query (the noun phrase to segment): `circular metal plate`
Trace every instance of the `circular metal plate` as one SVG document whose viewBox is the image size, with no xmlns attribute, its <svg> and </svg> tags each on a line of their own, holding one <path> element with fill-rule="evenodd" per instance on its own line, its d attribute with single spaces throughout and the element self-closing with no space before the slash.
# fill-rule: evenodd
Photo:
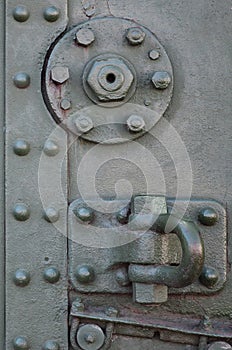
<svg viewBox="0 0 232 350">
<path fill-rule="evenodd" d="M 153 33 L 146 28 L 130 20 L 108 17 L 91 20 L 75 27 L 66 33 L 51 47 L 45 61 L 42 79 L 42 91 L 47 107 L 54 119 L 75 134 L 90 141 L 105 143 L 118 143 L 137 138 L 152 128 L 162 116 L 169 104 L 171 99 L 173 86 L 173 75 L 171 63 L 164 49 Z M 124 98 L 112 101 L 101 101 L 88 83 L 88 74 L 96 60 L 104 59 L 104 57 L 123 61 L 134 76 L 133 82 Z M 139 132 L 130 132 L 127 127 L 127 119 L 132 115 L 137 115 L 143 118 L 145 122 L 145 128 Z M 167 72 L 171 79 L 169 86 L 164 89 L 156 88 L 152 80 L 155 72 Z M 143 41 L 132 45 L 128 39 L 128 29 L 137 27 L 144 33 Z M 79 131 L 74 120 L 84 116 L 90 118 L 93 125 L 87 132 Z M 81 29 L 87 31 L 91 30 L 93 37 L 90 44 L 80 44 L 76 39 L 76 33 Z"/>
</svg>

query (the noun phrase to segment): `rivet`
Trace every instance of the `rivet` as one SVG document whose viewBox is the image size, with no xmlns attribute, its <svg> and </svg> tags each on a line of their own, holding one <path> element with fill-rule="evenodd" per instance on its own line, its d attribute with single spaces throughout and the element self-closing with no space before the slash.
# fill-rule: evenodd
<svg viewBox="0 0 232 350">
<path fill-rule="evenodd" d="M 122 209 L 117 213 L 117 215 L 116 216 L 119 223 L 123 224 L 127 224 L 128 222 L 128 208 L 126 207 Z"/>
<path fill-rule="evenodd" d="M 219 342 L 214 342 L 209 345 L 207 349 L 210 350 L 227 350 L 232 349 L 231 345 L 229 343 L 221 341 L 217 341 Z"/>
<path fill-rule="evenodd" d="M 30 14 L 28 9 L 26 9 L 28 8 L 22 5 L 20 5 L 16 7 L 13 11 L 13 16 L 16 21 L 20 22 L 24 22 L 29 18 Z"/>
<path fill-rule="evenodd" d="M 128 269 L 126 267 L 122 267 L 120 268 L 116 271 L 116 275 L 115 277 L 118 284 L 123 287 L 129 286 L 131 284 L 131 280 L 130 282 L 128 274 Z"/>
<path fill-rule="evenodd" d="M 60 273 L 58 269 L 54 267 L 49 267 L 44 270 L 44 274 L 43 275 L 45 280 L 50 283 L 53 284 L 59 281 L 60 277 Z"/>
<path fill-rule="evenodd" d="M 42 348 L 44 350 L 59 350 L 60 348 L 59 344 L 55 341 L 51 340 L 49 340 L 45 342 Z"/>
<path fill-rule="evenodd" d="M 90 45 L 90 44 L 94 42 L 95 38 L 93 31 L 87 28 L 82 28 L 78 30 L 76 34 L 76 40 L 79 45 L 85 46 L 85 47 Z"/>
<path fill-rule="evenodd" d="M 81 349 L 86 350 L 97 350 L 101 348 L 104 343 L 105 339 L 105 337 L 104 333 L 101 328 L 97 325 L 93 324 L 88 324 L 84 325 L 79 328 L 76 336 L 77 342 Z"/>
<path fill-rule="evenodd" d="M 50 207 L 44 210 L 44 219 L 50 223 L 52 223 L 56 222 L 59 218 L 59 211 L 58 211 L 54 208 L 52 207 Z"/>
<path fill-rule="evenodd" d="M 59 147 L 58 146 L 55 142 L 51 140 L 47 140 L 44 145 L 43 150 L 46 155 L 50 157 L 57 155 L 59 151 Z"/>
<path fill-rule="evenodd" d="M 30 273 L 25 270 L 21 269 L 19 269 L 15 271 L 13 278 L 13 280 L 16 286 L 23 287 L 27 286 L 29 284 L 30 280 Z"/>
<path fill-rule="evenodd" d="M 64 83 L 65 82 L 69 79 L 70 75 L 69 76 L 69 71 L 68 67 L 62 66 L 55 66 L 55 67 L 51 69 L 51 78 L 55 83 L 60 84 Z"/>
<path fill-rule="evenodd" d="M 160 53 L 156 50 L 155 51 L 154 49 L 150 51 L 149 54 L 149 58 L 152 60 L 156 60 L 160 57 Z"/>
<path fill-rule="evenodd" d="M 23 203 L 19 203 L 17 204 L 16 204 L 13 210 L 13 214 L 16 220 L 21 221 L 26 221 L 30 216 L 30 211 L 28 206 Z"/>
<path fill-rule="evenodd" d="M 58 19 L 60 14 L 60 10 L 56 7 L 54 6 L 51 6 L 47 7 L 44 11 L 44 16 L 45 20 L 47 20 L 49 22 L 54 22 Z"/>
<path fill-rule="evenodd" d="M 69 99 L 65 98 L 61 100 L 60 107 L 64 110 L 69 110 L 71 107 L 71 101 Z"/>
<path fill-rule="evenodd" d="M 144 119 L 141 117 L 136 115 L 132 115 L 128 118 L 127 123 L 128 129 L 132 132 L 142 132 L 140 131 L 144 130 L 145 124 Z"/>
<path fill-rule="evenodd" d="M 72 311 L 77 313 L 78 312 L 83 312 L 85 308 L 85 307 L 81 299 L 79 298 L 77 298 L 73 301 L 72 306 Z"/>
<path fill-rule="evenodd" d="M 141 44 L 144 40 L 145 39 L 145 35 L 144 31 L 141 28 L 137 27 L 133 27 L 135 28 L 130 28 L 127 32 L 127 33 L 126 37 L 128 41 L 131 45 L 137 45 Z"/>
<path fill-rule="evenodd" d="M 27 338 L 23 336 L 20 336 L 16 337 L 13 341 L 13 346 L 15 350 L 28 350 L 30 348 L 29 343 Z"/>
<path fill-rule="evenodd" d="M 168 72 L 164 71 L 157 71 L 159 72 L 155 72 L 152 78 L 152 81 L 156 89 L 160 89 L 162 90 L 167 88 L 171 82 L 171 77 Z"/>
<path fill-rule="evenodd" d="M 110 317 L 117 317 L 118 315 L 118 310 L 113 307 L 109 307 L 105 310 L 105 314 Z"/>
<path fill-rule="evenodd" d="M 151 100 L 149 99 L 145 99 L 144 101 L 144 105 L 147 106 L 151 105 Z"/>
<path fill-rule="evenodd" d="M 14 153 L 19 156 L 23 156 L 27 155 L 30 151 L 30 145 L 27 141 L 20 139 L 18 140 L 16 140 L 13 146 Z"/>
<path fill-rule="evenodd" d="M 18 72 L 13 78 L 14 85 L 18 88 L 22 89 L 27 88 L 30 84 L 30 77 L 27 73 L 23 72 Z"/>
<path fill-rule="evenodd" d="M 80 208 L 75 208 L 73 211 L 76 216 L 79 220 L 83 222 L 90 223 L 93 221 L 94 217 L 94 213 L 92 209 L 88 207 L 78 207 Z"/>
<path fill-rule="evenodd" d="M 199 213 L 198 218 L 201 224 L 208 226 L 212 226 L 215 225 L 218 220 L 218 215 L 216 211 L 212 208 L 203 208 Z"/>
<path fill-rule="evenodd" d="M 95 273 L 93 267 L 88 265 L 80 265 L 76 268 L 75 272 L 75 276 L 78 281 L 78 282 L 83 283 L 89 283 L 94 281 L 95 277 Z"/>
<path fill-rule="evenodd" d="M 82 116 L 77 117 L 75 121 L 75 124 L 78 131 L 82 133 L 86 133 L 93 129 L 93 123 L 90 117 L 80 115 Z"/>
<path fill-rule="evenodd" d="M 219 279 L 219 275 L 218 271 L 214 268 L 213 267 L 209 267 L 205 266 L 203 269 L 201 274 L 199 278 L 200 282 L 208 288 L 212 288 L 215 286 Z"/>
</svg>

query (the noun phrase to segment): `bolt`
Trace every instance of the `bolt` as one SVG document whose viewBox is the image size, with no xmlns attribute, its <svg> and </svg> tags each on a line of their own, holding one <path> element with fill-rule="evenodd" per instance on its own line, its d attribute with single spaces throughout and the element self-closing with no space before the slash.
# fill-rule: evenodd
<svg viewBox="0 0 232 350">
<path fill-rule="evenodd" d="M 13 16 L 16 21 L 20 22 L 24 22 L 29 18 L 30 14 L 26 6 L 20 5 L 16 7 L 13 11 Z"/>
<path fill-rule="evenodd" d="M 75 208 L 73 211 L 76 216 L 79 220 L 83 222 L 90 223 L 93 221 L 94 217 L 94 213 L 92 209 L 88 207 L 78 207 L 80 208 Z"/>
<path fill-rule="evenodd" d="M 26 337 L 22 336 L 20 336 L 16 337 L 13 341 L 13 346 L 15 350 L 28 350 L 30 348 L 29 343 Z"/>
<path fill-rule="evenodd" d="M 128 273 L 128 269 L 125 267 L 121 267 L 121 268 L 117 270 L 116 275 L 116 277 L 115 277 L 118 284 L 123 287 L 129 286 L 131 283 L 129 279 Z"/>
<path fill-rule="evenodd" d="M 71 101 L 69 99 L 65 98 L 61 100 L 60 107 L 64 110 L 69 110 L 71 107 Z"/>
<path fill-rule="evenodd" d="M 23 287 L 27 286 L 29 284 L 30 280 L 30 273 L 25 270 L 21 269 L 19 269 L 15 271 L 13 278 L 13 280 L 16 286 Z"/>
<path fill-rule="evenodd" d="M 69 78 L 69 71 L 68 67 L 57 66 L 51 69 L 51 79 L 56 83 L 61 84 L 68 80 Z"/>
<path fill-rule="evenodd" d="M 16 74 L 13 78 L 14 85 L 18 88 L 22 89 L 27 88 L 30 84 L 30 76 L 26 73 L 24 72 L 20 72 Z"/>
<path fill-rule="evenodd" d="M 78 281 L 78 282 L 83 283 L 89 283 L 94 281 L 95 277 L 95 273 L 93 267 L 89 265 L 80 265 L 76 268 L 75 272 L 75 276 Z"/>
<path fill-rule="evenodd" d="M 58 269 L 55 267 L 49 267 L 44 270 L 43 276 L 45 280 L 46 281 L 52 284 L 53 284 L 59 281 L 60 277 L 60 273 Z"/>
<path fill-rule="evenodd" d="M 45 342 L 42 348 L 44 350 L 59 350 L 60 348 L 59 344 L 55 341 L 51 340 L 49 340 Z"/>
<path fill-rule="evenodd" d="M 80 115 L 82 116 L 77 117 L 75 121 L 75 124 L 78 131 L 82 133 L 86 133 L 93 129 L 93 123 L 90 117 Z"/>
<path fill-rule="evenodd" d="M 45 209 L 44 214 L 44 219 L 50 223 L 52 223 L 56 222 L 59 218 L 59 211 L 58 211 L 54 208 L 52 207 L 48 207 L 50 208 Z"/>
<path fill-rule="evenodd" d="M 81 299 L 80 298 L 76 298 L 72 304 L 72 312 L 74 313 L 83 312 L 85 308 L 84 304 L 83 304 Z"/>
<path fill-rule="evenodd" d="M 138 27 L 133 27 L 135 28 L 130 28 L 127 32 L 126 37 L 128 41 L 131 45 L 137 45 L 141 44 L 144 40 L 146 35 L 142 29 Z"/>
<path fill-rule="evenodd" d="M 46 155 L 50 157 L 53 156 L 57 155 L 59 151 L 59 147 L 58 146 L 55 142 L 51 140 L 47 140 L 44 145 L 43 150 Z"/>
<path fill-rule="evenodd" d="M 149 53 L 149 58 L 152 60 L 156 60 L 160 57 L 160 53 L 157 51 L 153 49 L 153 51 L 152 49 Z"/>
<path fill-rule="evenodd" d="M 27 155 L 30 151 L 30 145 L 27 141 L 20 139 L 18 140 L 16 140 L 13 146 L 14 153 L 19 156 L 23 156 Z"/>
<path fill-rule="evenodd" d="M 93 31 L 87 28 L 82 28 L 78 30 L 76 34 L 76 40 L 78 44 L 86 47 L 87 46 L 88 46 L 94 42 L 95 38 Z"/>
<path fill-rule="evenodd" d="M 232 349 L 231 345 L 228 343 L 221 341 L 217 341 L 219 342 L 214 342 L 209 345 L 207 349 L 210 350 L 223 350 Z"/>
<path fill-rule="evenodd" d="M 219 274 L 217 270 L 215 268 L 211 267 L 206 267 L 206 265 L 203 269 L 201 274 L 199 278 L 200 282 L 208 288 L 213 288 L 216 284 L 217 283 L 219 278 Z"/>
<path fill-rule="evenodd" d="M 218 220 L 218 215 L 216 211 L 212 208 L 203 208 L 199 213 L 198 218 L 201 224 L 208 226 L 212 226 L 215 225 Z"/>
<path fill-rule="evenodd" d="M 169 85 L 171 82 L 171 77 L 168 72 L 164 71 L 158 71 L 160 72 L 155 72 L 152 78 L 152 81 L 155 87 L 155 88 L 160 89 L 166 89 Z"/>
<path fill-rule="evenodd" d="M 16 220 L 21 221 L 26 221 L 30 216 L 30 211 L 28 207 L 23 203 L 19 203 L 17 204 L 16 204 L 13 210 L 13 214 Z"/>
<path fill-rule="evenodd" d="M 79 328 L 76 336 L 77 342 L 81 349 L 86 350 L 97 350 L 101 348 L 104 343 L 105 339 L 105 336 L 102 330 L 98 325 L 92 324 L 87 324 L 85 325 L 84 325 Z"/>
<path fill-rule="evenodd" d="M 144 130 L 145 124 L 144 119 L 141 117 L 136 115 L 132 115 L 128 118 L 127 123 L 128 129 L 132 132 L 142 132 L 140 131 Z"/>
<path fill-rule="evenodd" d="M 57 20 L 58 19 L 60 14 L 60 10 L 56 7 L 54 6 L 50 6 L 45 9 L 43 14 L 46 21 L 47 20 L 49 22 L 53 22 Z"/>
<path fill-rule="evenodd" d="M 117 317 L 119 312 L 118 311 L 118 310 L 113 307 L 108 307 L 105 312 L 105 314 L 109 317 Z"/>
<path fill-rule="evenodd" d="M 128 207 L 124 207 L 126 208 L 121 209 L 117 214 L 116 216 L 119 223 L 123 224 L 127 224 L 128 222 Z"/>
</svg>

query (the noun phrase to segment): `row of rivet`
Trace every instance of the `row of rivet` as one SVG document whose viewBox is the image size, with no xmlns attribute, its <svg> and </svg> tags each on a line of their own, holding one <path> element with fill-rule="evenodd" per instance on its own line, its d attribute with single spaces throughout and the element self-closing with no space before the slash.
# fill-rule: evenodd
<svg viewBox="0 0 232 350">
<path fill-rule="evenodd" d="M 24 203 L 18 203 L 14 206 L 13 211 L 13 215 L 16 220 L 21 221 L 25 221 L 29 219 L 30 215 L 30 208 Z M 55 223 L 59 219 L 60 215 L 59 211 L 53 207 L 49 207 L 44 210 L 43 217 L 47 222 L 51 223 Z"/>
<path fill-rule="evenodd" d="M 14 274 L 13 279 L 15 285 L 20 287 L 24 287 L 28 285 L 30 283 L 31 277 L 31 276 L 29 272 L 23 269 L 17 269 Z M 43 277 L 45 281 L 50 283 L 53 284 L 59 281 L 60 277 L 60 271 L 55 267 L 48 267 L 44 270 L 43 275 Z"/>
<path fill-rule="evenodd" d="M 24 22 L 28 20 L 30 16 L 30 12 L 28 8 L 26 6 L 20 5 L 13 10 L 12 14 L 14 19 L 19 22 Z M 54 6 L 50 6 L 45 9 L 44 8 L 43 15 L 44 19 L 48 21 L 49 22 L 54 22 L 58 19 L 60 14 L 60 10 L 56 7 Z"/>
<path fill-rule="evenodd" d="M 29 340 L 24 336 L 18 336 L 13 340 L 13 344 L 14 350 L 26 350 L 30 349 L 30 347 Z M 59 344 L 55 341 L 51 340 L 47 340 L 42 346 L 42 350 L 59 350 L 60 348 Z"/>
<path fill-rule="evenodd" d="M 15 154 L 19 156 L 26 156 L 30 151 L 30 145 L 27 141 L 22 139 L 17 139 L 13 145 L 13 149 Z M 43 150 L 43 151 L 46 155 L 51 157 L 57 155 L 59 151 L 59 147 L 58 146 L 55 142 L 51 140 L 47 140 L 44 145 Z"/>
</svg>

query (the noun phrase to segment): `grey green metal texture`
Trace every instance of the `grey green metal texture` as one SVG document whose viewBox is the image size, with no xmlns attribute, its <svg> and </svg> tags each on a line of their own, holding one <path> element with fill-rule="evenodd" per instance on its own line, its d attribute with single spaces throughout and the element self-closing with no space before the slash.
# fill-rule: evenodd
<svg viewBox="0 0 232 350">
<path fill-rule="evenodd" d="M 1 56 L 5 51 L 5 66 L 2 55 L 0 76 L 5 85 L 1 95 L 1 129 L 5 131 L 5 180 L 2 166 L 0 175 L 2 198 L 5 181 L 5 206 L 1 200 L 0 222 L 1 226 L 1 315 L 5 314 L 1 322 L 1 345 L 3 349 L 126 349 L 131 346 L 135 349 L 230 349 L 232 344 L 231 253 L 231 127 L 231 80 L 228 73 L 231 67 L 231 22 L 230 7 L 227 1 L 214 2 L 198 0 L 190 3 L 175 1 L 143 0 L 101 1 L 57 0 L 49 2 L 25 0 L 18 2 L 7 0 L 1 7 Z M 182 224 L 189 220 L 186 231 L 190 243 L 193 231 L 202 238 L 202 251 L 196 248 L 203 259 L 203 245 L 205 246 L 204 269 L 201 258 L 196 265 L 200 268 L 194 276 L 194 283 L 184 288 L 171 288 L 167 297 L 167 285 L 154 277 L 154 269 L 161 264 L 172 264 L 175 270 L 183 254 L 179 241 L 172 235 L 162 242 L 159 232 L 147 231 L 142 240 L 124 246 L 106 239 L 106 230 L 102 230 L 104 239 L 92 240 L 91 231 L 97 228 L 123 230 L 131 209 L 132 195 L 164 195 L 177 216 L 182 212 L 190 192 L 192 197 L 182 219 Z M 95 108 L 102 98 L 102 90 L 96 87 L 95 67 L 101 71 L 100 81 L 104 86 L 107 75 L 101 65 L 105 61 L 111 66 L 119 85 L 122 72 L 129 78 L 127 60 L 133 62 L 136 78 L 145 68 L 139 65 L 141 52 L 145 54 L 151 68 L 154 62 L 154 71 L 144 75 L 144 82 L 149 77 L 148 98 L 143 101 L 143 109 L 133 109 L 141 94 L 131 104 L 122 104 L 120 117 L 115 106 Z M 143 45 L 144 35 L 130 33 L 126 25 L 132 21 L 152 40 L 154 32 L 157 47 L 139 51 L 138 45 Z M 77 50 L 77 71 L 72 56 L 65 52 L 61 55 L 63 41 L 73 31 L 72 39 Z M 154 91 L 160 109 L 154 111 L 154 120 L 150 121 L 151 114 L 141 116 L 141 111 L 149 109 Z M 96 113 L 95 117 L 115 123 L 117 128 L 108 127 L 97 130 L 91 113 Z M 85 30 L 92 26 L 101 37 L 112 38 L 112 43 L 105 49 L 103 40 L 93 39 L 91 32 Z M 75 112 L 63 127 L 57 126 L 55 112 L 68 116 L 70 110 Z M 105 208 L 100 216 L 88 206 L 77 209 L 76 205 L 82 197 L 95 208 Z M 121 212 L 113 211 L 114 217 L 104 212 L 115 197 L 118 201 Z M 76 228 L 79 218 L 87 233 L 81 246 Z M 168 55 L 164 68 L 155 69 L 155 64 L 160 61 L 156 50 Z M 72 90 L 73 74 L 81 74 L 84 68 L 83 81 Z M 127 33 L 123 42 L 126 58 L 118 59 L 123 29 Z M 179 152 L 174 142 L 179 134 L 187 154 Z M 145 227 L 152 218 L 145 215 L 138 220 Z M 188 162 L 182 154 L 189 156 L 192 179 L 188 178 Z M 146 292 L 152 303 L 139 302 Z M 114 95 L 108 92 L 103 98 L 113 103 Z M 90 104 L 94 106 L 88 115 L 81 110 Z M 114 273 L 106 265 L 117 262 Z M 122 94 L 133 93 L 133 83 Z M 65 60 L 70 59 L 71 70 L 67 72 Z M 75 92 L 83 90 L 82 95 L 75 101 Z M 139 277 L 132 269 L 139 264 Z M 57 96 L 61 107 L 54 106 Z M 47 95 L 54 99 L 50 107 Z M 99 55 L 97 62 L 92 61 L 94 55 Z M 150 163 L 150 154 L 155 160 L 154 165 Z M 115 45 L 115 32 L 120 37 Z M 88 256 L 97 260 L 95 266 Z M 120 179 L 125 179 L 118 186 L 114 187 Z M 114 138 L 114 142 L 107 142 L 107 138 Z M 127 138 L 127 142 L 122 143 L 121 137 Z M 93 173 L 95 188 L 92 192 Z M 85 27 L 84 34 L 77 31 Z M 3 149 L 3 133 L 0 142 Z M 51 90 L 44 92 L 48 85 Z"/>
</svg>

